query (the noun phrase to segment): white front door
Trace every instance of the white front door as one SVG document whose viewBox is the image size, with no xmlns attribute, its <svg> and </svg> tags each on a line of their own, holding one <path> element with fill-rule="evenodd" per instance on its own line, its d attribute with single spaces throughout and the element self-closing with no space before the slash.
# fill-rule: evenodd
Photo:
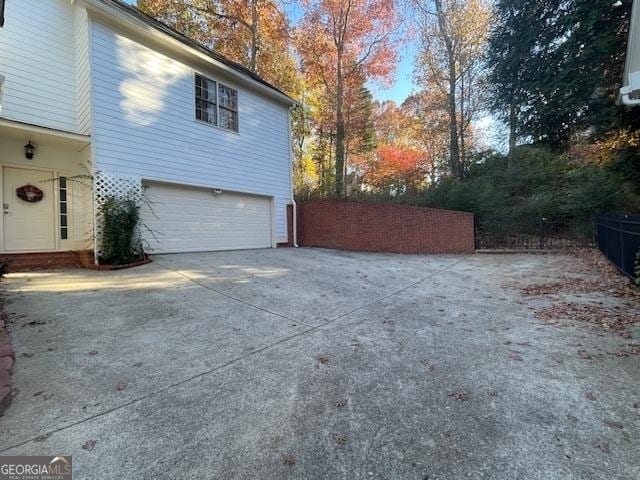
<svg viewBox="0 0 640 480">
<path fill-rule="evenodd" d="M 26 251 L 55 249 L 55 212 L 54 191 L 53 172 L 9 167 L 5 167 L 3 173 L 3 209 L 4 251 Z M 36 186 L 44 192 L 41 200 L 36 202 L 29 202 L 19 198 L 16 193 L 16 189 L 28 184 Z"/>
</svg>

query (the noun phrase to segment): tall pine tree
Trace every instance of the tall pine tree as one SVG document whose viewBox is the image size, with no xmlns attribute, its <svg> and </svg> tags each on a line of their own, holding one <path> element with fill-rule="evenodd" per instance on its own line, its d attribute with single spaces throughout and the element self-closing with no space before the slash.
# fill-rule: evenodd
<svg viewBox="0 0 640 480">
<path fill-rule="evenodd" d="M 574 134 L 584 132 L 596 134 L 616 126 L 625 110 L 614 105 L 623 65 L 632 0 L 499 0 L 496 4 L 496 23 L 490 37 L 488 54 L 491 82 L 493 86 L 492 109 L 508 122 L 511 131 L 510 146 L 514 147 L 516 136 L 558 147 L 566 146 Z"/>
</svg>

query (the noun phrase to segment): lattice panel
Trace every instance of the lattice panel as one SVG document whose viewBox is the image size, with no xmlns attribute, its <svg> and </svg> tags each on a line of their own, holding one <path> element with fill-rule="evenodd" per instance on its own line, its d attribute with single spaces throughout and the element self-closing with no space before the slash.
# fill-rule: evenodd
<svg viewBox="0 0 640 480">
<path fill-rule="evenodd" d="M 128 197 L 140 202 L 142 197 L 142 189 L 141 178 L 137 176 L 115 174 L 102 171 L 97 171 L 94 178 L 94 187 L 96 203 L 99 206 L 107 196 Z"/>
<path fill-rule="evenodd" d="M 142 186 L 141 177 L 130 175 L 125 175 L 102 171 L 96 171 L 94 178 L 94 188 L 95 208 L 97 210 L 107 197 L 112 196 L 123 198 L 129 198 L 133 199 L 140 205 L 142 201 Z M 102 254 L 99 242 L 101 230 L 101 219 L 96 215 L 95 227 L 96 235 L 96 248 L 98 255 Z"/>
</svg>

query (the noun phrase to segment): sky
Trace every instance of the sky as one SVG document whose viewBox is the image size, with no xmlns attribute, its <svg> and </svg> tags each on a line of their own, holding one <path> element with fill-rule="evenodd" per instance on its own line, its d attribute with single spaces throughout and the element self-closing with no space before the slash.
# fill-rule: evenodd
<svg viewBox="0 0 640 480">
<path fill-rule="evenodd" d="M 392 100 L 398 104 L 400 104 L 417 88 L 413 79 L 413 69 L 417 48 L 415 44 L 412 42 L 401 47 L 398 53 L 400 58 L 395 75 L 393 86 L 386 89 L 372 84 L 371 87 L 374 93 L 374 98 L 379 101 Z"/>
</svg>

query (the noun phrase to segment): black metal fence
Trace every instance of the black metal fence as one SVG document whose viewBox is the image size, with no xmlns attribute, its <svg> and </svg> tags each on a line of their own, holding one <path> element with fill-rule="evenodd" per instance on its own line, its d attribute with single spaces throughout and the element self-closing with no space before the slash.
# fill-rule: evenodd
<svg viewBox="0 0 640 480">
<path fill-rule="evenodd" d="M 476 222 L 476 249 L 483 250 L 554 250 L 594 247 L 594 224 L 592 219 L 569 217 L 560 217 L 546 217 L 522 219 L 510 221 Z"/>
<path fill-rule="evenodd" d="M 636 276 L 635 272 L 636 256 L 640 250 L 640 214 L 633 215 L 620 213 L 607 213 L 596 216 L 597 236 L 597 244 L 599 249 L 625 274 L 630 278 L 635 280 Z"/>
</svg>

